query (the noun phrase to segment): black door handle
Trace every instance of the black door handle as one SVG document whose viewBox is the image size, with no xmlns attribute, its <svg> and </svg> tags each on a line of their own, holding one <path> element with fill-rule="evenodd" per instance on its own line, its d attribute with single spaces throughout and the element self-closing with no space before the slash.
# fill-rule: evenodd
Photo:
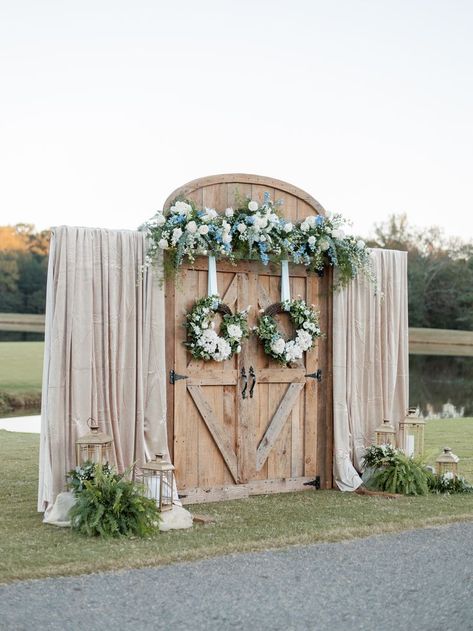
<svg viewBox="0 0 473 631">
<path fill-rule="evenodd" d="M 243 367 L 241 370 L 241 377 L 243 381 L 244 385 L 241 394 L 242 394 L 242 398 L 245 399 L 246 397 L 246 393 L 248 385 L 248 376 L 247 376 L 245 368 Z"/>
<path fill-rule="evenodd" d="M 257 381 L 255 371 L 253 367 L 251 366 L 250 365 L 249 373 L 250 377 L 254 378 L 250 388 L 250 398 L 253 398 L 253 392 Z"/>
</svg>

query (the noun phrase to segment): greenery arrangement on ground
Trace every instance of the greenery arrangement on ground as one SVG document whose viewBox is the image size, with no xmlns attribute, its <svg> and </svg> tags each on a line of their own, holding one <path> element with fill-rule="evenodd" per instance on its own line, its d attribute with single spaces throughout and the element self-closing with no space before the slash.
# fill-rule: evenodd
<svg viewBox="0 0 473 631">
<path fill-rule="evenodd" d="M 103 465 L 98 465 L 91 462 L 87 462 L 68 473 L 68 484 L 75 496 L 77 501 L 69 512 L 72 528 L 83 535 L 107 538 L 125 536 L 134 536 L 143 537 L 153 534 L 157 531 L 160 517 L 155 501 L 144 496 L 143 488 L 127 478 L 129 471 L 119 474 L 107 464 Z"/>
<path fill-rule="evenodd" d="M 191 511 L 207 514 L 215 519 L 215 523 L 183 531 L 173 531 L 143 538 L 119 538 L 83 537 L 73 530 L 41 524 L 42 515 L 36 511 L 39 436 L 31 434 L 18 434 L 0 431 L 0 461 L 2 465 L 2 483 L 0 487 L 0 582 L 49 576 L 70 575 L 125 568 L 153 566 L 223 554 L 314 543 L 336 541 L 386 532 L 473 519 L 473 495 L 431 495 L 388 500 L 377 497 L 366 497 L 335 491 L 317 491 L 253 497 L 249 499 L 190 507 Z M 455 449 L 462 458 L 472 455 L 473 420 L 458 425 L 464 436 L 464 450 Z M 437 442 L 432 442 L 429 447 L 437 450 Z"/>
<path fill-rule="evenodd" d="M 406 495 L 426 495 L 430 492 L 453 494 L 473 492 L 473 486 L 466 481 L 462 476 L 456 476 L 449 472 L 437 474 L 421 459 L 406 456 L 401 450 L 394 448 L 390 445 L 383 445 L 379 446 L 373 445 L 364 453 L 363 466 L 371 473 L 365 484 L 368 488 L 381 491 Z"/>
</svg>

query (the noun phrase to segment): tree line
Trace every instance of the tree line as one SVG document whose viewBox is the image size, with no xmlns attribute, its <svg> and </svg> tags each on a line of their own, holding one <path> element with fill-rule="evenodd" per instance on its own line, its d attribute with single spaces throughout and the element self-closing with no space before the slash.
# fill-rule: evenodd
<svg viewBox="0 0 473 631">
<path fill-rule="evenodd" d="M 32 224 L 21 224 L 0 227 L 0 312 L 17 313 L 44 313 L 46 297 L 46 285 L 49 242 L 49 230 L 37 232 Z"/>
<path fill-rule="evenodd" d="M 408 255 L 409 325 L 415 327 L 473 330 L 473 243 L 445 237 L 439 228 L 420 229 L 410 226 L 405 215 L 393 215 L 386 222 L 375 225 L 373 237 L 365 240 L 369 246 L 407 251 Z M 44 313 L 49 241 L 49 230 L 38 231 L 30 224 L 18 224 L 14 226 L 0 227 L 0 312 L 35 313 Z"/>
</svg>

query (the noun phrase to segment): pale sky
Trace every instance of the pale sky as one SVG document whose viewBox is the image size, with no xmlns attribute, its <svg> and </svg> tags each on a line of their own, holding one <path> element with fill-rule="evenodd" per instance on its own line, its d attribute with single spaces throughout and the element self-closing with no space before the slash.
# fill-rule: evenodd
<svg viewBox="0 0 473 631">
<path fill-rule="evenodd" d="M 288 181 L 310 192 L 324 207 L 354 221 L 354 231 L 367 236 L 373 223 L 386 219 L 390 213 L 405 212 L 415 226 L 440 225 L 449 234 L 473 238 L 473 0 L 270 0 L 90 1 L 0 0 L 0 224 L 30 222 L 41 228 L 62 224 L 132 229 L 150 217 L 174 189 L 192 179 L 216 173 L 243 172 L 271 176 Z"/>
</svg>

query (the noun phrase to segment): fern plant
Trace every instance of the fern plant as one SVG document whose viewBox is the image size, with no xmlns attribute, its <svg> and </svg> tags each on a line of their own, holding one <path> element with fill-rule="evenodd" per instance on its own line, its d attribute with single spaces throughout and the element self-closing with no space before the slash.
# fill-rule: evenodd
<svg viewBox="0 0 473 631">
<path fill-rule="evenodd" d="M 407 495 L 426 495 L 429 490 L 428 479 L 429 481 L 429 474 L 421 462 L 415 459 L 406 456 L 403 452 L 396 450 L 381 466 L 377 468 L 369 482 L 369 486 L 385 492 L 402 494 Z"/>
<path fill-rule="evenodd" d="M 93 472 L 89 472 L 88 479 L 83 479 L 79 488 L 74 489 L 77 501 L 70 511 L 71 527 L 82 534 L 90 536 L 115 537 L 126 535 L 146 536 L 156 532 L 160 517 L 155 501 L 144 496 L 142 487 L 125 478 L 127 472 L 120 474 L 114 472 L 111 468 L 96 464 Z M 78 472 L 72 471 L 70 477 Z"/>
</svg>

